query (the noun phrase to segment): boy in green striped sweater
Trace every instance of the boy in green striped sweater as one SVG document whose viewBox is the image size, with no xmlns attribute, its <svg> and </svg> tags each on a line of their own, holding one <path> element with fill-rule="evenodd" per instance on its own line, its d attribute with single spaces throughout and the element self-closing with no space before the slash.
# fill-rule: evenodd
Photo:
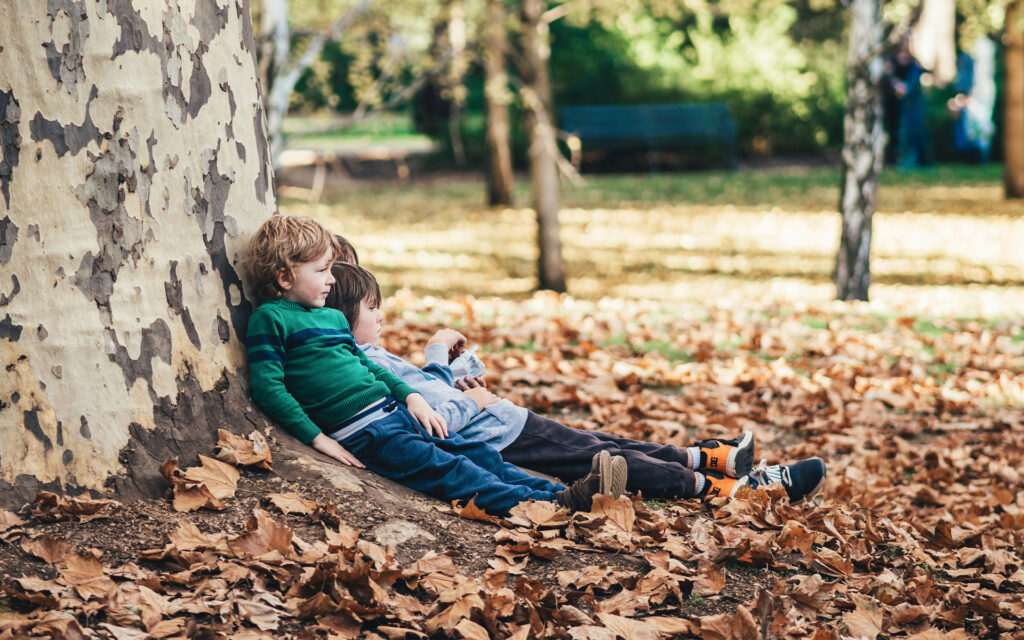
<svg viewBox="0 0 1024 640">
<path fill-rule="evenodd" d="M 334 281 L 330 270 L 340 248 L 333 235 L 312 218 L 276 214 L 263 223 L 250 242 L 248 259 L 254 283 L 263 301 L 250 318 L 246 339 L 254 400 L 269 416 L 305 443 L 347 465 L 366 468 L 441 499 L 474 500 L 481 509 L 503 515 L 517 503 L 532 499 L 556 502 L 573 510 L 589 510 L 594 493 L 622 495 L 626 482 L 626 461 L 603 452 L 594 456 L 591 472 L 568 488 L 528 474 L 502 460 L 500 454 L 490 446 L 449 434 L 444 419 L 430 408 L 421 395 L 386 370 L 369 361 L 355 343 L 343 313 L 323 305 Z"/>
</svg>

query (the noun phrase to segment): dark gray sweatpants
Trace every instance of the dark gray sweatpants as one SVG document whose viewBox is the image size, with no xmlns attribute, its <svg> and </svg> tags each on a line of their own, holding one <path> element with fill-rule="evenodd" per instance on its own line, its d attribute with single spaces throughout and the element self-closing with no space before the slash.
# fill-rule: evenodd
<svg viewBox="0 0 1024 640">
<path fill-rule="evenodd" d="M 554 476 L 568 483 L 586 475 L 590 469 L 593 456 L 603 450 L 626 459 L 628 467 L 627 489 L 632 492 L 641 492 L 645 498 L 691 498 L 696 496 L 694 472 L 687 466 L 688 454 L 684 448 L 626 439 L 597 431 L 576 429 L 530 412 L 521 435 L 500 452 L 503 459 L 515 465 Z"/>
</svg>

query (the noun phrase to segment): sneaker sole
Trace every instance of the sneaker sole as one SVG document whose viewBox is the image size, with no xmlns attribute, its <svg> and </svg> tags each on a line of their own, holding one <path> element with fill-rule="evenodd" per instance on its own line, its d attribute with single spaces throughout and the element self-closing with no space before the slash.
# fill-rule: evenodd
<svg viewBox="0 0 1024 640">
<path fill-rule="evenodd" d="M 620 456 L 611 457 L 609 492 L 613 497 L 617 498 L 623 495 L 625 491 L 628 478 L 628 465 L 626 459 Z"/>
<path fill-rule="evenodd" d="M 597 470 L 600 478 L 598 494 L 610 494 L 612 486 L 613 477 L 612 458 L 606 450 L 602 450 L 598 455 L 597 462 Z"/>
<path fill-rule="evenodd" d="M 752 470 L 755 453 L 755 449 L 753 433 L 748 431 L 744 433 L 740 441 L 729 454 L 726 465 L 726 473 L 735 478 L 739 478 L 746 475 Z"/>
</svg>

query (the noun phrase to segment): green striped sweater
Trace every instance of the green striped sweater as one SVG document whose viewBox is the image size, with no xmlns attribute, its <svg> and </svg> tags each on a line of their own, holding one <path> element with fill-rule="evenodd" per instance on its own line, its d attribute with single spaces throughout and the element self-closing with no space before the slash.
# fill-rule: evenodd
<svg viewBox="0 0 1024 640">
<path fill-rule="evenodd" d="M 415 391 L 395 376 L 369 360 L 355 344 L 347 321 L 341 312 L 330 308 L 308 308 L 284 298 L 262 302 L 249 319 L 246 344 L 249 362 L 249 374 L 254 400 L 266 414 L 307 445 L 324 429 L 351 417 L 367 406 L 389 395 L 402 402 Z"/>
</svg>

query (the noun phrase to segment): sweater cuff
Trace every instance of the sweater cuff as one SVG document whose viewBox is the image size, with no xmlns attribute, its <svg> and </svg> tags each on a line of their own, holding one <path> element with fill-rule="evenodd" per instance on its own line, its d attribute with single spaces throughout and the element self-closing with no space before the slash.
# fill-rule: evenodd
<svg viewBox="0 0 1024 640">
<path fill-rule="evenodd" d="M 449 365 L 448 358 L 448 349 L 443 343 L 436 343 L 425 346 L 424 355 L 426 364 L 439 364 L 447 366 Z"/>
<path fill-rule="evenodd" d="M 400 402 L 405 403 L 406 398 L 413 393 L 419 393 L 418 391 L 403 382 L 395 386 L 391 391 L 393 397 Z"/>
<path fill-rule="evenodd" d="M 292 434 L 298 438 L 303 444 L 310 445 L 315 438 L 323 432 L 314 424 L 310 423 L 311 424 L 298 426 L 291 430 Z"/>
</svg>

